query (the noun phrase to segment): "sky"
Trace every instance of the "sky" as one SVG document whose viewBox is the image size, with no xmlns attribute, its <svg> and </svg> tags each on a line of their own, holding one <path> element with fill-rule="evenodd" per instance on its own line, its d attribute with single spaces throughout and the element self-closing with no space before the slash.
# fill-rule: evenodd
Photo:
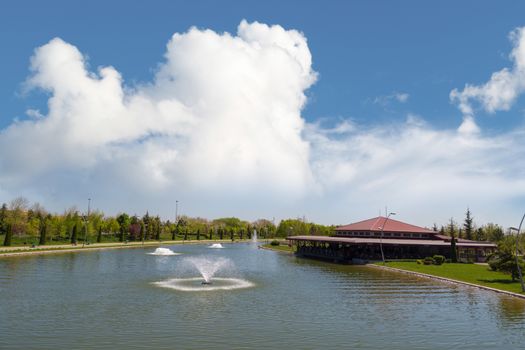
<svg viewBox="0 0 525 350">
<path fill-rule="evenodd" d="M 87 2 L 6 0 L 0 6 L 0 202 L 7 202 L 20 195 L 57 213 L 74 205 L 84 211 L 89 197 L 93 207 L 111 215 L 122 211 L 141 215 L 147 211 L 173 220 L 177 200 L 180 214 L 210 218 L 234 216 L 247 220 L 297 218 L 324 224 L 344 224 L 395 211 L 398 220 L 428 227 L 454 219 L 461 222 L 468 207 L 478 225 L 493 222 L 506 226 L 517 226 L 525 209 L 525 130 L 523 114 L 525 108 L 525 5 L 515 1 L 395 1 L 93 1 Z"/>
</svg>

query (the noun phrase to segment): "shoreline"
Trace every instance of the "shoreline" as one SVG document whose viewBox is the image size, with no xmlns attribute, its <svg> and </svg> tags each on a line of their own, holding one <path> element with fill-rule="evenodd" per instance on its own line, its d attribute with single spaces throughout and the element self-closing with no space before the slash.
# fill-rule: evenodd
<svg viewBox="0 0 525 350">
<path fill-rule="evenodd" d="M 489 291 L 507 295 L 513 297 L 519 298 L 525 300 L 525 294 L 522 294 L 504 290 L 481 285 L 454 279 L 439 276 L 418 272 L 385 266 L 369 263 L 364 266 L 375 268 L 382 269 L 387 271 L 401 273 L 431 279 L 438 281 L 477 288 Z M 261 249 L 265 249 L 281 253 L 289 254 L 293 254 L 293 252 L 284 250 L 274 249 L 267 247 L 261 246 Z"/>
<path fill-rule="evenodd" d="M 144 247 L 152 247 L 166 245 L 200 244 L 221 243 L 228 244 L 249 242 L 252 240 L 237 240 L 232 242 L 231 240 L 188 240 L 184 241 L 178 240 L 173 241 L 168 241 L 131 242 L 125 243 L 118 242 L 116 243 L 92 243 L 83 247 L 80 243 L 76 246 L 70 244 L 51 246 L 38 246 L 34 248 L 21 246 L 11 247 L 4 247 L 0 248 L 0 259 L 4 257 L 12 257 L 51 254 L 55 254 L 77 252 L 84 252 L 111 249 L 139 248 Z"/>
<path fill-rule="evenodd" d="M 388 271 L 402 273 L 416 276 L 440 281 L 450 283 L 468 286 L 473 287 L 506 295 L 519 298 L 521 299 L 525 299 L 525 294 L 521 294 L 517 293 L 494 288 L 463 281 L 448 278 L 429 274 L 390 267 L 373 264 L 366 264 L 365 266 L 381 269 Z"/>
</svg>

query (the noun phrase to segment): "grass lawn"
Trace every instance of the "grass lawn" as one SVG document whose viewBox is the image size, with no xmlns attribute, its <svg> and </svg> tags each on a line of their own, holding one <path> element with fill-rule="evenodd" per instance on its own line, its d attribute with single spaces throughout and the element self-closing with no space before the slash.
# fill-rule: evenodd
<svg viewBox="0 0 525 350">
<path fill-rule="evenodd" d="M 521 286 L 518 281 L 512 282 L 510 275 L 490 270 L 489 266 L 485 265 L 453 263 L 446 263 L 442 265 L 425 265 L 414 262 L 387 262 L 386 266 L 405 270 L 428 274 L 484 286 L 507 291 L 524 294 L 521 290 Z M 377 263 L 377 265 L 382 265 L 382 263 Z"/>
</svg>

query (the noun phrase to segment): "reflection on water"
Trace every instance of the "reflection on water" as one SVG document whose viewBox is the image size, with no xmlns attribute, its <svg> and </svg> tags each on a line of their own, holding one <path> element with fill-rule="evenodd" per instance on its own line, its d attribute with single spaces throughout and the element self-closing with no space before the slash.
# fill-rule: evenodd
<svg viewBox="0 0 525 350">
<path fill-rule="evenodd" d="M 525 349 L 525 301 L 485 291 L 362 266 L 342 266 L 307 260 L 259 249 L 248 244 L 234 244 L 225 249 L 209 249 L 205 246 L 175 246 L 175 250 L 185 255 L 178 257 L 153 257 L 145 254 L 145 249 L 120 250 L 21 258 L 0 259 L 0 311 L 0 349 L 50 349 L 55 348 L 96 349 L 201 349 L 205 348 L 222 349 L 242 348 L 253 349 L 474 349 Z M 253 282 L 250 288 L 201 292 L 183 291 L 171 288 L 160 288 L 153 282 L 170 281 L 196 288 L 198 272 L 181 266 L 184 257 L 204 257 L 211 260 L 225 258 L 232 261 L 234 269 L 223 271 L 218 277 Z M 219 279 L 218 284 L 232 282 Z"/>
</svg>

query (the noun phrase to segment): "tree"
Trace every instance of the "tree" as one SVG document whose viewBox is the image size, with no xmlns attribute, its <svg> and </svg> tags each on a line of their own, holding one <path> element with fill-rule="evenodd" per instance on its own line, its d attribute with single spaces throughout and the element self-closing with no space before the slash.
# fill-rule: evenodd
<svg viewBox="0 0 525 350">
<path fill-rule="evenodd" d="M 162 224 L 159 216 L 156 216 L 154 221 L 155 223 L 155 230 L 156 228 L 155 235 L 155 239 L 158 241 L 160 241 L 161 237 L 160 238 L 161 234 Z"/>
<path fill-rule="evenodd" d="M 486 238 L 489 241 L 493 242 L 497 242 L 501 241 L 504 237 L 504 232 L 501 226 L 498 225 L 493 223 L 489 223 L 485 225 L 484 224 L 483 231 L 485 232 Z"/>
<path fill-rule="evenodd" d="M 73 227 L 71 237 L 71 244 L 76 244 L 77 242 L 77 226 L 76 223 Z"/>
<path fill-rule="evenodd" d="M 119 239 L 120 242 L 124 242 L 125 237 L 125 233 L 128 231 L 130 222 L 129 216 L 125 213 L 121 213 L 117 218 L 117 221 L 119 225 L 119 230 L 120 234 Z"/>
<path fill-rule="evenodd" d="M 496 253 L 489 256 L 488 261 L 490 268 L 495 271 L 500 271 L 508 273 L 511 275 L 512 281 L 516 281 L 519 277 L 518 266 L 516 263 L 516 256 L 509 250 L 503 248 L 498 250 Z M 522 271 L 525 270 L 525 264 L 522 258 L 518 258 L 518 263 Z"/>
<path fill-rule="evenodd" d="M 144 225 L 143 221 L 139 219 L 136 215 L 135 215 L 130 218 L 129 230 L 128 228 L 129 236 L 130 241 L 142 240 L 144 236 L 145 232 Z"/>
<path fill-rule="evenodd" d="M 450 222 L 449 230 L 451 239 L 451 260 L 453 263 L 457 263 L 458 262 L 457 255 L 456 241 L 455 234 L 455 228 L 454 221 L 451 217 Z"/>
<path fill-rule="evenodd" d="M 198 241 L 199 239 L 200 241 L 200 229 L 197 229 L 196 237 Z"/>
<path fill-rule="evenodd" d="M 96 241 L 97 243 L 101 243 L 102 239 L 102 226 L 101 224 L 98 228 L 98 232 Z"/>
<path fill-rule="evenodd" d="M 12 233 L 19 237 L 26 233 L 27 225 L 27 208 L 29 203 L 27 199 L 23 197 L 18 197 L 9 202 L 9 222 L 11 226 Z"/>
<path fill-rule="evenodd" d="M 486 236 L 484 231 L 482 227 L 480 227 L 476 229 L 475 234 L 475 240 L 480 241 L 484 241 L 486 240 Z"/>
<path fill-rule="evenodd" d="M 45 245 L 46 241 L 47 227 L 47 218 L 42 217 L 40 221 L 40 234 L 39 245 Z"/>
<path fill-rule="evenodd" d="M 0 210 L 0 235 L 7 234 L 8 214 L 7 210 L 7 206 L 4 202 Z"/>
<path fill-rule="evenodd" d="M 472 240 L 473 238 L 473 230 L 474 232 L 473 223 L 473 219 L 470 211 L 468 207 L 467 210 L 465 220 L 463 225 L 465 238 L 468 240 Z"/>
<path fill-rule="evenodd" d="M 12 229 L 10 224 L 7 224 L 6 227 L 6 234 L 4 240 L 4 246 L 10 246 L 11 244 L 12 233 Z"/>
</svg>

